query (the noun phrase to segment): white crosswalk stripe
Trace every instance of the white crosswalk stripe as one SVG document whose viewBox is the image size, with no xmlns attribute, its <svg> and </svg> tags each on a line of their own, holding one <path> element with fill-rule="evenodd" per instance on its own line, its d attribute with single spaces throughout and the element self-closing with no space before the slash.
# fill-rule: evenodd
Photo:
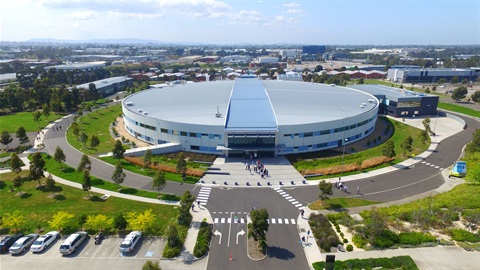
<svg viewBox="0 0 480 270">
<path fill-rule="evenodd" d="M 300 210 L 301 210 L 305 207 L 304 206 L 291 196 L 280 188 L 274 188 L 274 190 L 278 192 L 278 194 L 285 198 L 287 200 Z"/>
<path fill-rule="evenodd" d="M 217 217 L 213 218 L 214 222 L 214 224 L 223 224 L 238 223 L 243 224 L 247 223 L 247 220 L 243 217 L 238 217 L 238 219 L 230 218 L 230 216 L 226 217 Z M 297 221 L 293 218 L 271 218 L 266 221 L 270 224 L 281 225 L 295 225 Z M 251 222 L 250 218 L 248 221 Z"/>
<path fill-rule="evenodd" d="M 208 199 L 210 195 L 210 193 L 212 189 L 211 187 L 201 187 L 201 188 L 197 197 L 197 201 L 199 201 L 201 205 L 207 205 Z"/>
</svg>

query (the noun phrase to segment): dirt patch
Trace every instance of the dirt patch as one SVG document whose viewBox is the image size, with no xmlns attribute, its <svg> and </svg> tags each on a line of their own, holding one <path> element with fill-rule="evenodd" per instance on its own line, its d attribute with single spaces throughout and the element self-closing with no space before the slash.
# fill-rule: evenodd
<svg viewBox="0 0 480 270">
<path fill-rule="evenodd" d="M 248 257 L 254 260 L 261 260 L 265 258 L 266 256 L 266 254 L 262 252 L 261 248 L 258 243 L 259 242 L 255 241 L 253 237 L 248 237 L 248 244 L 247 242 L 248 248 Z"/>
</svg>

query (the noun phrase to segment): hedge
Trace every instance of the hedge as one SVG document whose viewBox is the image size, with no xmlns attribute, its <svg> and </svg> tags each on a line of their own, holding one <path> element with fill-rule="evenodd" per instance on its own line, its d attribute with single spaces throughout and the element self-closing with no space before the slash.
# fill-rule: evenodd
<svg viewBox="0 0 480 270">
<path fill-rule="evenodd" d="M 436 242 L 436 237 L 433 236 L 429 234 L 425 234 L 418 232 L 404 232 L 406 233 L 401 233 L 398 235 L 399 243 L 405 245 L 418 245 L 422 243 L 432 242 Z"/>
<path fill-rule="evenodd" d="M 365 248 L 368 243 L 368 240 L 361 235 L 359 234 L 354 234 L 352 238 L 352 241 L 357 248 Z"/>
<path fill-rule="evenodd" d="M 343 261 L 335 260 L 334 267 L 335 270 L 354 270 L 379 268 L 382 269 L 400 269 L 419 270 L 412 258 L 409 256 L 397 256 L 390 258 L 378 258 L 358 259 L 354 259 Z M 316 262 L 312 264 L 315 270 L 324 270 L 326 265 L 325 262 Z"/>
<path fill-rule="evenodd" d="M 194 256 L 198 258 L 202 257 L 207 254 L 208 250 L 209 252 L 209 247 L 212 234 L 210 225 L 204 221 L 203 221 L 200 226 L 199 232 L 197 237 L 197 241 L 195 246 L 194 249 Z"/>
<path fill-rule="evenodd" d="M 359 164 L 348 164 L 341 166 L 336 166 L 325 168 L 321 168 L 301 170 L 300 174 L 304 176 L 307 175 L 320 174 L 327 175 L 338 174 L 342 172 L 344 173 L 354 171 L 363 170 L 377 166 L 386 163 L 393 161 L 396 158 L 389 158 L 385 156 L 377 156 L 379 157 L 374 157 L 363 161 Z"/>
<path fill-rule="evenodd" d="M 478 234 L 474 234 L 462 229 L 453 229 L 449 231 L 450 235 L 451 236 L 453 240 L 457 241 L 475 243 L 480 242 L 480 237 Z"/>
<path fill-rule="evenodd" d="M 310 216 L 309 222 L 312 232 L 315 237 L 317 241 L 318 246 L 324 251 L 329 252 L 332 247 L 337 247 L 341 242 L 336 233 L 333 229 L 330 223 L 324 215 L 312 214 Z"/>
<path fill-rule="evenodd" d="M 165 172 L 176 173 L 176 167 L 170 166 L 163 164 L 159 164 L 156 166 L 152 164 L 152 165 L 148 166 L 152 169 L 157 170 L 159 169 Z M 143 167 L 144 165 L 143 159 L 136 157 L 124 156 L 124 159 L 129 162 L 136 165 Z M 187 168 L 186 175 L 198 177 L 202 177 L 203 176 L 205 172 L 201 170 L 189 168 Z"/>
</svg>

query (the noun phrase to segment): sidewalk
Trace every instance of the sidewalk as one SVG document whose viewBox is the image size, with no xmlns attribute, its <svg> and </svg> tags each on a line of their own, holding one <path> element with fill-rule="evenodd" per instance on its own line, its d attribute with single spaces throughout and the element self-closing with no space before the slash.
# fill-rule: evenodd
<svg viewBox="0 0 480 270">
<path fill-rule="evenodd" d="M 195 207 L 194 210 L 189 210 L 192 215 L 192 220 L 189 229 L 188 229 L 186 238 L 184 243 L 184 247 L 187 252 L 193 255 L 194 249 L 197 239 L 201 223 L 205 218 L 208 223 L 213 224 L 213 220 L 208 209 L 204 206 L 199 206 L 195 201 L 194 203 Z"/>
<path fill-rule="evenodd" d="M 304 236 L 306 238 L 306 242 L 307 243 L 303 244 L 304 252 L 311 270 L 314 270 L 312 265 L 314 262 L 323 261 L 323 257 L 314 237 L 310 226 L 308 222 L 310 215 L 313 212 L 308 207 L 304 207 L 304 218 L 300 214 L 297 219 L 297 227 L 299 234 L 299 240 Z M 310 236 L 306 235 L 309 230 L 310 232 Z"/>
</svg>

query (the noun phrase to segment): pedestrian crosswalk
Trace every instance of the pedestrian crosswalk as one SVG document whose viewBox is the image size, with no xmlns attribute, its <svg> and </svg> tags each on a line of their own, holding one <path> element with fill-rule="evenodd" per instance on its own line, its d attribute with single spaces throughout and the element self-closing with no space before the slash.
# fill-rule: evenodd
<svg viewBox="0 0 480 270">
<path fill-rule="evenodd" d="M 292 197 L 287 193 L 280 188 L 274 188 L 275 191 L 296 207 L 301 210 L 304 208 L 303 204 L 299 203 L 297 200 Z"/>
<path fill-rule="evenodd" d="M 236 219 L 229 216 L 230 217 L 215 217 L 214 220 L 214 224 L 224 224 L 237 223 L 244 224 L 251 221 L 249 220 L 251 219 L 242 217 L 236 218 Z M 270 218 L 267 220 L 269 224 L 274 225 L 296 225 L 296 220 L 293 218 Z"/>
<path fill-rule="evenodd" d="M 210 195 L 210 193 L 212 189 L 211 187 L 201 187 L 201 188 L 198 195 L 196 200 L 202 205 L 207 205 L 208 199 Z"/>
<path fill-rule="evenodd" d="M 444 169 L 439 166 L 425 161 L 422 161 L 421 164 L 423 164 L 427 166 L 433 167 L 433 168 L 442 170 Z"/>
</svg>

